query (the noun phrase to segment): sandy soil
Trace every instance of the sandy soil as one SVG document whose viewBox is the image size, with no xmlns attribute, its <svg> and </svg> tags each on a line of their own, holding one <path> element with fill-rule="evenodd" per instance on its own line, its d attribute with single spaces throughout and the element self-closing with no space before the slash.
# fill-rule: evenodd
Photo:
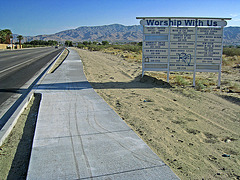
<svg viewBox="0 0 240 180">
<path fill-rule="evenodd" d="M 173 84 L 166 83 L 166 79 L 153 78 L 149 72 L 141 79 L 141 63 L 133 61 L 129 61 L 111 54 L 107 54 L 102 52 L 92 52 L 85 50 L 78 49 L 79 54 L 84 64 L 84 71 L 89 81 L 96 91 L 151 148 L 181 179 L 239 179 L 240 177 L 240 113 L 240 94 L 236 93 L 232 93 L 224 89 L 224 85 L 220 90 L 213 89 L 208 92 L 204 92 L 198 91 L 191 87 L 184 87 Z M 228 73 L 222 75 L 223 81 L 233 80 L 239 81 L 240 73 L 238 68 L 232 79 Z"/>
</svg>

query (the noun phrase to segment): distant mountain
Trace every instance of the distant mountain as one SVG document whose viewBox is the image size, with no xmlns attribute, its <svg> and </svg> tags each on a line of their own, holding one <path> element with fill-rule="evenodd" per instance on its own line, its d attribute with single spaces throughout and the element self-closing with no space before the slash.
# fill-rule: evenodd
<svg viewBox="0 0 240 180">
<path fill-rule="evenodd" d="M 26 37 L 24 38 L 28 41 L 37 40 L 54 40 L 62 42 L 69 40 L 74 42 L 91 41 L 97 41 L 102 42 L 100 41 L 106 40 L 110 42 L 119 42 L 142 41 L 142 28 L 140 25 L 126 26 L 118 24 L 113 24 L 111 25 L 97 26 L 93 26 L 91 27 L 85 26 L 74 29 L 62 31 L 55 34 L 47 35 L 42 35 L 31 37 Z"/>
<path fill-rule="evenodd" d="M 227 27 L 225 28 L 224 29 L 224 33 L 223 44 L 226 45 L 240 45 L 240 27 Z"/>
<path fill-rule="evenodd" d="M 45 35 L 31 36 L 24 37 L 24 41 L 41 40 L 55 40 L 61 42 L 68 40 L 75 42 L 90 41 L 97 41 L 102 42 L 100 41 L 106 40 L 110 42 L 137 42 L 142 41 L 143 35 L 143 30 L 141 25 L 126 26 L 118 24 L 111 24 L 113 25 L 95 26 L 90 26 L 92 27 L 87 26 L 79 27 L 75 29 L 72 29 L 63 31 L 53 34 L 49 35 Z M 240 45 L 240 27 L 227 27 L 225 28 L 224 29 L 224 39 L 223 41 L 224 45 Z"/>
</svg>

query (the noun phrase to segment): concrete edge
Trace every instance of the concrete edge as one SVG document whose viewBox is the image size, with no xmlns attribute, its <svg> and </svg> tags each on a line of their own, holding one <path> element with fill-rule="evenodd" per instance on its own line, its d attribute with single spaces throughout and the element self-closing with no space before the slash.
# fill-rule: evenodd
<svg viewBox="0 0 240 180">
<path fill-rule="evenodd" d="M 19 117 L 22 113 L 29 103 L 29 102 L 32 98 L 34 94 L 32 90 L 25 98 L 13 114 L 9 119 L 1 130 L 0 133 L 0 146 L 2 145 L 5 140 L 11 132 L 13 128 L 16 124 Z"/>
<path fill-rule="evenodd" d="M 15 109 L 13 113 L 7 121 L 3 127 L 0 131 L 0 146 L 2 146 L 2 145 L 11 132 L 13 128 L 16 124 L 19 117 L 22 113 L 26 107 L 33 96 L 34 94 L 34 90 L 32 90 L 35 85 L 44 78 L 48 71 L 54 64 L 54 63 L 60 56 L 63 52 L 65 48 L 57 55 L 39 71 L 38 72 L 37 74 L 33 76 L 34 78 L 35 79 L 31 78 L 26 84 L 30 81 L 32 82 L 30 86 L 29 87 L 31 90 L 25 94 L 25 96 L 22 101 L 17 108 L 18 109 Z M 20 96 L 19 99 L 21 98 Z"/>
<path fill-rule="evenodd" d="M 64 50 L 67 50 L 68 52 L 67 56 L 63 59 L 62 63 L 61 63 L 55 68 L 53 68 L 57 62 L 58 58 L 54 61 L 47 71 L 46 74 L 49 74 L 54 73 L 55 70 L 60 66 L 61 66 L 61 65 L 65 60 L 69 54 L 69 49 L 65 48 L 64 48 L 60 55 L 57 57 L 59 57 L 63 54 Z"/>
</svg>

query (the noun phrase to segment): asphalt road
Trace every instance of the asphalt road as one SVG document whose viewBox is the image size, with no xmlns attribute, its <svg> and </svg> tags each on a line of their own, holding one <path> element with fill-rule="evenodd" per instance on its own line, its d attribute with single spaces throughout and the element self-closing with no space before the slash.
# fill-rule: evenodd
<svg viewBox="0 0 240 180">
<path fill-rule="evenodd" d="M 39 72 L 41 68 L 42 68 L 59 53 L 62 51 L 62 48 L 55 49 L 54 47 L 48 47 L 46 48 L 39 48 L 29 49 L 0 51 L 0 114 L 3 109 L 14 101 L 17 98 L 12 98 L 13 96 L 17 97 L 21 95 L 23 91 L 27 89 L 31 84 L 26 84 L 35 74 Z"/>
</svg>

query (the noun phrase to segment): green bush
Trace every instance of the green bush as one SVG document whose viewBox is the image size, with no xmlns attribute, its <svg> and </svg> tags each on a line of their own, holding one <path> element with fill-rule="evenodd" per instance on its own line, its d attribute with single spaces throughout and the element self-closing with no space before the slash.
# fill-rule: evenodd
<svg viewBox="0 0 240 180">
<path fill-rule="evenodd" d="M 198 80 L 197 79 L 196 84 L 195 86 L 196 90 L 200 91 L 204 89 L 205 89 L 205 87 L 202 80 Z"/>
<path fill-rule="evenodd" d="M 83 44 L 78 44 L 78 46 L 77 47 L 82 49 L 86 46 Z"/>
<path fill-rule="evenodd" d="M 139 45 L 123 44 L 125 45 L 112 45 L 107 43 L 109 42 L 105 41 L 102 41 L 102 43 L 104 44 L 100 45 L 96 43 L 92 43 L 85 41 L 83 43 L 79 43 L 78 46 L 78 48 L 82 48 L 86 47 L 91 51 L 98 51 L 109 48 L 119 49 L 123 51 L 134 52 L 141 53 L 142 49 L 143 48 Z"/>
<path fill-rule="evenodd" d="M 91 44 L 93 45 L 89 45 L 87 46 L 90 51 L 99 51 L 105 48 L 105 46 L 101 45 L 97 45 Z"/>
<path fill-rule="evenodd" d="M 125 51 L 135 52 L 139 52 L 140 53 L 142 49 L 142 47 L 137 45 L 134 45 L 126 44 L 124 45 L 113 45 L 114 50 L 115 49 L 119 49 Z"/>
<path fill-rule="evenodd" d="M 225 48 L 223 48 L 223 54 L 227 56 L 236 56 L 234 55 L 240 56 L 240 48 L 236 48 L 232 47 L 231 48 L 227 47 Z"/>
<path fill-rule="evenodd" d="M 102 41 L 102 45 L 108 45 L 110 43 L 107 41 Z"/>
<path fill-rule="evenodd" d="M 40 47 L 47 47 L 44 45 L 36 45 L 26 44 L 22 44 L 22 48 L 27 48 Z"/>
<path fill-rule="evenodd" d="M 182 86 L 187 85 L 189 84 L 185 79 L 180 76 L 176 76 L 175 80 L 178 85 L 184 85 Z"/>
</svg>

